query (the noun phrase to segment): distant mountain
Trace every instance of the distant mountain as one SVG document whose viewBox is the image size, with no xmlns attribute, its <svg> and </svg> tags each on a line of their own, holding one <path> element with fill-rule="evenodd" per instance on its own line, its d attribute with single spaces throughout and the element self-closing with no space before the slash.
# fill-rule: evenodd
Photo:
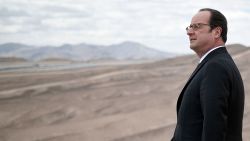
<svg viewBox="0 0 250 141">
<path fill-rule="evenodd" d="M 13 43 L 8 43 L 0 45 L 0 55 L 12 52 L 16 52 L 14 51 L 19 50 L 31 48 L 31 46 L 23 45 L 25 44 Z"/>
<path fill-rule="evenodd" d="M 161 52 L 157 50 L 149 48 L 143 45 L 138 43 L 132 42 L 127 41 L 120 44 L 112 45 L 108 47 L 107 48 L 108 52 L 111 53 L 114 58 L 121 59 L 137 59 L 158 58 L 167 58 L 171 57 L 171 54 L 165 52 Z M 172 55 L 173 57 L 173 54 Z"/>
<path fill-rule="evenodd" d="M 156 59 L 169 58 L 175 55 L 168 53 L 149 48 L 146 46 L 139 43 L 127 41 L 122 43 L 107 46 L 87 44 L 83 43 L 82 44 L 74 45 L 66 44 L 58 47 L 54 46 L 44 46 L 38 47 L 34 46 L 30 46 L 22 44 L 12 43 L 8 43 L 0 45 L 0 57 L 14 57 L 23 58 L 29 60 L 42 60 L 50 58 L 60 58 L 73 60 L 80 61 L 107 59 L 123 60 L 130 59 Z"/>
</svg>

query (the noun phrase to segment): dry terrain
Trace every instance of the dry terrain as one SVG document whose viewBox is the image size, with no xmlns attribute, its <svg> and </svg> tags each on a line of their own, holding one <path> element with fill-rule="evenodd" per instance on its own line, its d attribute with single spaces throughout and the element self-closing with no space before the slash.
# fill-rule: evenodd
<svg viewBox="0 0 250 141">
<path fill-rule="evenodd" d="M 176 120 L 176 101 L 183 86 L 196 65 L 198 58 L 194 55 L 187 55 L 166 60 L 138 64 L 106 65 L 102 66 L 68 69 L 54 70 L 49 70 L 29 69 L 13 71 L 0 71 L 0 141 L 169 141 L 172 135 Z M 245 104 L 244 125 L 243 131 L 244 141 L 250 141 L 250 125 L 249 118 L 250 104 L 249 100 L 250 86 L 250 49 L 238 46 L 229 49 L 237 64 L 244 80 L 246 96 Z"/>
</svg>

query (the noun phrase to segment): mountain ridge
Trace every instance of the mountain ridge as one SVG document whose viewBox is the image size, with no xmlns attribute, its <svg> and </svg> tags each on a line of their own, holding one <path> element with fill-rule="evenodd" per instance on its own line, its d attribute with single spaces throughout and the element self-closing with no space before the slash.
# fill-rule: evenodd
<svg viewBox="0 0 250 141">
<path fill-rule="evenodd" d="M 146 46 L 140 43 L 130 41 L 126 41 L 118 44 L 106 45 L 98 45 L 82 43 L 74 45 L 70 44 L 64 44 L 60 46 L 53 46 L 49 45 L 43 46 L 33 46 L 24 44 L 16 43 L 10 43 L 0 44 L 0 57 L 14 57 L 23 58 L 29 60 L 42 60 L 50 58 L 60 58 L 69 59 L 77 61 L 85 61 L 101 59 L 127 60 L 142 59 L 159 59 L 173 57 L 174 54 L 156 50 Z"/>
</svg>

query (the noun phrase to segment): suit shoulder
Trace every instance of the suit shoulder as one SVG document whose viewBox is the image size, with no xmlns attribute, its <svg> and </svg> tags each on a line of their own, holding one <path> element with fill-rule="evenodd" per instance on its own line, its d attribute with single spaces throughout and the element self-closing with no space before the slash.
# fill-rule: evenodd
<svg viewBox="0 0 250 141">
<path fill-rule="evenodd" d="M 227 75 L 232 68 L 233 67 L 234 67 L 233 63 L 230 59 L 226 58 L 217 57 L 217 58 L 212 59 L 207 62 L 204 66 L 204 71 L 207 72 L 212 72 L 216 73 L 214 72 L 219 73 L 217 72 L 226 73 Z"/>
<path fill-rule="evenodd" d="M 216 66 L 220 67 L 227 68 L 227 66 L 235 65 L 234 61 L 233 60 L 229 54 L 219 54 L 215 56 L 214 57 L 209 59 L 207 63 L 207 66 Z"/>
<path fill-rule="evenodd" d="M 229 76 L 231 77 L 233 74 L 239 73 L 238 69 L 236 65 L 232 59 L 228 54 L 228 56 L 226 55 L 220 55 L 222 56 L 217 56 L 207 61 L 208 62 L 204 65 L 204 69 L 203 69 L 205 74 L 212 74 L 210 75 L 214 74 Z M 219 75 L 218 77 L 220 77 Z"/>
</svg>

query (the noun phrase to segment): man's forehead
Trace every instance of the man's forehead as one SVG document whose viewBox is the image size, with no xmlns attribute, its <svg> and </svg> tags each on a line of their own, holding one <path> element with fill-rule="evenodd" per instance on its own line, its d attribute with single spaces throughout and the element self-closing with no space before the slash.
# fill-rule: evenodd
<svg viewBox="0 0 250 141">
<path fill-rule="evenodd" d="M 193 16 L 191 23 L 209 23 L 209 21 L 211 13 L 208 11 L 201 11 L 197 13 Z"/>
</svg>

